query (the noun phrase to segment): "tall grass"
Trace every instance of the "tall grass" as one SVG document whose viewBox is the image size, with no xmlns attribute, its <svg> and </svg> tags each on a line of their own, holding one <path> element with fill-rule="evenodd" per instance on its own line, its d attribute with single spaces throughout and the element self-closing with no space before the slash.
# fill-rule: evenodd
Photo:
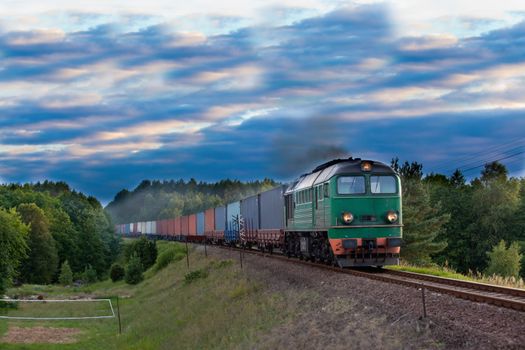
<svg viewBox="0 0 525 350">
<path fill-rule="evenodd" d="M 517 279 L 513 277 L 503 277 L 495 275 L 489 276 L 479 273 L 475 273 L 471 271 L 466 275 L 459 273 L 448 266 L 440 266 L 436 265 L 426 266 L 419 266 L 411 265 L 406 262 L 402 262 L 400 265 L 388 266 L 389 269 L 425 274 L 454 279 L 484 283 L 508 287 L 515 288 L 525 288 L 525 283 L 522 278 Z"/>
</svg>

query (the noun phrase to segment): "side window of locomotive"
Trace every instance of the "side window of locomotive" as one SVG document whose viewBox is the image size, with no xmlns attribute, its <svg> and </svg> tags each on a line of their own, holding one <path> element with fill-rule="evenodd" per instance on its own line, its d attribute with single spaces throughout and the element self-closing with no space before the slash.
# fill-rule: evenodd
<svg viewBox="0 0 525 350">
<path fill-rule="evenodd" d="M 329 198 L 329 184 L 327 183 L 325 183 L 323 187 L 324 187 L 324 196 L 325 198 Z"/>
<path fill-rule="evenodd" d="M 370 176 L 371 193 L 376 194 L 394 194 L 397 192 L 396 181 L 395 177 L 391 176 Z"/>
<path fill-rule="evenodd" d="M 337 194 L 365 194 L 365 180 L 364 176 L 340 176 L 337 181 Z"/>
</svg>

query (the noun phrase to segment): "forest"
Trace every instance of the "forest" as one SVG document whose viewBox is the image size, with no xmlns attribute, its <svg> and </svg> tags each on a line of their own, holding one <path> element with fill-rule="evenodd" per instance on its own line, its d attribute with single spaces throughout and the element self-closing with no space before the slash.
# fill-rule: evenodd
<svg viewBox="0 0 525 350">
<path fill-rule="evenodd" d="M 122 190 L 115 196 L 114 200 L 107 205 L 106 210 L 110 215 L 114 223 L 119 224 L 133 222 L 166 219 L 194 213 L 233 202 L 257 193 L 276 187 L 278 183 L 267 178 L 261 181 L 244 182 L 227 179 L 213 183 L 199 182 L 192 178 L 187 182 L 181 179 L 176 181 L 157 181 L 143 180 L 133 191 Z"/>
<path fill-rule="evenodd" d="M 57 282 L 60 274 L 61 267 L 67 266 L 76 279 L 95 279 L 106 277 L 109 268 L 119 253 L 120 239 L 114 235 L 114 227 L 110 219 L 97 199 L 72 190 L 65 182 L 46 182 L 31 184 L 12 184 L 0 186 L 0 296 L 13 283 L 47 284 Z"/>
<path fill-rule="evenodd" d="M 495 257 L 501 252 L 505 267 L 509 272 L 494 271 L 499 274 L 517 277 L 521 269 L 521 277 L 525 276 L 525 260 L 522 255 L 525 250 L 525 178 L 509 178 L 507 169 L 503 164 L 495 162 L 486 164 L 479 175 L 468 183 L 459 169 L 449 176 L 433 173 L 423 176 L 423 165 L 416 162 L 400 164 L 398 159 L 394 159 L 391 166 L 401 175 L 403 199 L 404 245 L 402 249 L 402 258 L 412 263 L 422 265 L 433 263 L 443 266 L 449 266 L 462 273 L 491 273 L 489 266 L 490 256 Z"/>
</svg>

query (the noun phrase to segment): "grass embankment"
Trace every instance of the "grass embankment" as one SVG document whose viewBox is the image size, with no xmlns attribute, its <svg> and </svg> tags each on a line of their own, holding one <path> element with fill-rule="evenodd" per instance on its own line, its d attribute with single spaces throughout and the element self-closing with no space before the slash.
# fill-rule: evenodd
<svg viewBox="0 0 525 350">
<path fill-rule="evenodd" d="M 192 251 L 190 255 L 190 270 L 186 268 L 185 248 L 175 243 L 160 242 L 159 257 L 167 249 L 174 249 L 174 262 L 161 269 L 155 266 L 146 272 L 146 279 L 134 287 L 121 282 L 114 283 L 109 280 L 78 288 L 71 288 L 55 286 L 25 286 L 8 291 L 10 296 L 44 295 L 48 299 L 55 298 L 119 296 L 123 330 L 119 336 L 117 319 L 73 321 L 28 321 L 0 320 L 0 348 L 5 349 L 174 349 L 201 349 L 245 347 L 249 344 L 253 344 L 259 334 L 279 321 L 281 312 L 285 306 L 282 299 L 277 295 L 266 292 L 262 287 L 247 277 L 234 262 L 227 260 L 205 259 L 203 254 Z M 12 344 L 2 343 L 2 338 L 9 328 L 38 326 L 75 328 L 81 331 L 74 344 Z M 28 329 L 28 337 L 32 331 Z"/>
<path fill-rule="evenodd" d="M 507 278 L 495 275 L 491 276 L 485 276 L 481 274 L 474 274 L 464 275 L 446 266 L 431 266 L 423 267 L 410 265 L 406 263 L 402 263 L 401 265 L 387 267 L 388 269 L 411 272 L 430 275 L 447 278 L 469 281 L 474 282 L 490 284 L 514 288 L 525 288 L 525 284 L 522 278 L 518 279 L 512 277 L 507 277 Z"/>
</svg>

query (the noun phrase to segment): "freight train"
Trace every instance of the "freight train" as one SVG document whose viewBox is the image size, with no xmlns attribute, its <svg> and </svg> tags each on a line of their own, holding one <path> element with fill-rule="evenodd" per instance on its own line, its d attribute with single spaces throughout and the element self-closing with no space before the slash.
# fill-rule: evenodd
<svg viewBox="0 0 525 350">
<path fill-rule="evenodd" d="M 116 225 L 116 233 L 126 236 L 146 235 L 152 238 L 254 248 L 269 252 L 277 250 L 290 257 L 333 264 L 341 267 L 394 265 L 399 263 L 399 256 L 402 239 L 402 226 L 401 185 L 400 178 L 392 168 L 385 164 L 377 161 L 349 158 L 332 160 L 317 167 L 311 172 L 301 176 L 289 185 L 275 188 L 217 208 L 210 208 L 202 212 L 170 219 Z"/>
</svg>

